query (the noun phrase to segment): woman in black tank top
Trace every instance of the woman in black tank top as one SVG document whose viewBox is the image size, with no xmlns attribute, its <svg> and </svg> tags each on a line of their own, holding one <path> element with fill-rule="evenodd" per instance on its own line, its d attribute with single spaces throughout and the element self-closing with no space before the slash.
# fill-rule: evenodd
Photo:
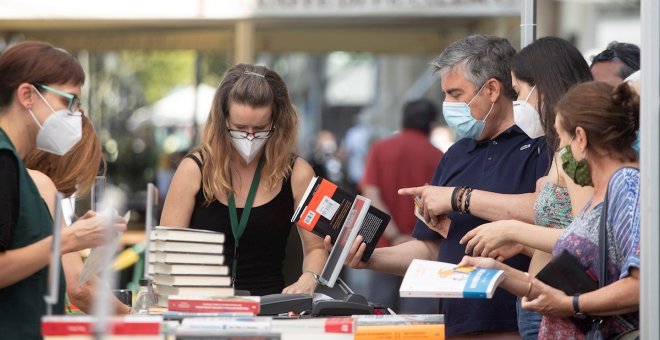
<svg viewBox="0 0 660 340">
<path fill-rule="evenodd" d="M 313 175 L 313 170 L 303 159 L 292 156 L 297 130 L 297 117 L 289 98 L 286 84 L 277 73 L 265 67 L 240 64 L 228 70 L 215 93 L 213 106 L 209 115 L 200 147 L 184 159 L 175 174 L 165 201 L 161 224 L 167 226 L 177 226 L 218 231 L 225 234 L 224 255 L 236 289 L 249 290 L 253 296 L 277 293 L 313 293 L 317 284 L 313 274 L 320 273 L 327 257 L 322 238 L 304 230 L 299 230 L 304 252 L 303 273 L 296 282 L 285 288 L 282 268 L 288 235 L 294 210 Z"/>
</svg>

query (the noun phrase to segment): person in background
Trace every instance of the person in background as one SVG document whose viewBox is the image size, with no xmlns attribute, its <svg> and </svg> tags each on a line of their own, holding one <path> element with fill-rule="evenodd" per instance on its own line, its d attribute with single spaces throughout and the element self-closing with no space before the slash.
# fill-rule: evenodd
<svg viewBox="0 0 660 340">
<path fill-rule="evenodd" d="M 65 51 L 42 42 L 22 42 L 10 47 L 0 55 L 0 327 L 3 339 L 40 339 L 40 321 L 46 310 L 45 297 L 48 285 L 48 266 L 50 262 L 53 222 L 47 206 L 41 197 L 22 160 L 36 148 L 58 155 L 66 154 L 81 138 L 80 92 L 85 76 L 80 63 Z M 62 230 L 61 241 L 61 253 L 65 254 L 104 244 L 108 226 L 103 217 L 92 212 L 88 212 L 72 225 Z M 65 277 L 60 267 L 60 289 L 58 293 L 58 302 L 53 308 L 53 313 L 62 314 L 64 310 Z M 114 230 L 120 232 L 126 230 L 126 222 L 117 217 L 110 226 Z"/>
<path fill-rule="evenodd" d="M 516 232 L 515 240 L 534 244 L 535 248 L 550 252 L 555 256 L 566 250 L 577 259 L 584 268 L 604 283 L 603 287 L 593 291 L 568 296 L 561 291 L 545 284 L 523 272 L 489 258 L 465 257 L 459 265 L 501 269 L 505 271 L 501 287 L 523 298 L 521 307 L 544 314 L 539 333 L 539 339 L 581 339 L 585 335 L 568 317 L 585 315 L 605 317 L 601 327 L 606 339 L 629 330 L 628 326 L 639 327 L 640 267 L 640 212 L 639 189 L 640 179 L 638 157 L 632 146 L 639 124 L 639 98 L 626 82 L 614 88 L 605 82 L 587 82 L 572 87 L 557 105 L 555 127 L 560 139 L 562 166 L 577 185 L 594 185 L 593 195 L 566 229 L 531 227 Z M 599 233 L 603 209 L 607 209 L 606 230 L 608 236 L 606 266 L 606 277 L 599 277 Z M 602 205 L 607 194 L 607 206 Z"/>
<path fill-rule="evenodd" d="M 41 196 L 48 205 L 51 215 L 54 216 L 53 198 L 58 191 L 66 197 L 62 204 L 71 204 L 71 200 L 77 197 L 85 197 L 91 190 L 98 172 L 99 165 L 105 170 L 105 161 L 102 154 L 101 144 L 88 117 L 83 115 L 81 119 L 82 126 L 81 141 L 75 144 L 69 152 L 62 156 L 55 155 L 38 149 L 29 154 L 24 161 L 30 175 L 37 187 Z M 83 262 L 79 253 L 73 252 L 62 255 L 62 263 L 67 282 L 66 290 L 70 303 L 87 314 L 92 314 L 92 304 L 98 288 L 103 287 L 102 283 L 95 277 L 79 286 L 79 275 L 83 267 Z M 131 308 L 121 302 L 113 295 L 112 302 L 116 314 L 128 314 Z M 66 221 L 62 221 L 63 228 L 67 227 Z"/>
<path fill-rule="evenodd" d="M 276 293 L 313 293 L 318 283 L 316 277 L 321 271 L 328 255 L 323 246 L 323 239 L 310 232 L 298 229 L 304 250 L 303 273 L 295 283 L 286 288 L 282 271 L 286 245 L 291 226 L 291 217 L 314 174 L 310 165 L 301 158 L 293 154 L 298 127 L 297 114 L 291 103 L 285 82 L 274 70 L 261 66 L 238 64 L 228 69 L 216 91 L 200 147 L 181 162 L 174 176 L 165 201 L 161 221 L 161 225 L 215 230 L 225 234 L 225 263 L 230 265 L 236 289 L 250 291 L 252 295 L 264 295 Z"/>
<path fill-rule="evenodd" d="M 421 185 L 429 182 L 443 153 L 431 144 L 429 137 L 432 126 L 436 119 L 437 109 L 430 100 L 422 99 L 405 103 L 403 110 L 402 131 L 394 136 L 375 142 L 370 149 L 367 159 L 364 175 L 360 183 L 360 189 L 363 195 L 371 200 L 372 205 L 393 216 L 377 246 L 381 247 L 400 244 L 412 240 L 411 234 L 417 219 L 413 213 L 414 205 L 412 198 L 397 195 L 398 188 Z M 382 304 L 392 308 L 399 313 L 414 314 L 437 313 L 437 300 L 423 299 L 398 298 L 398 291 L 402 277 L 386 273 L 371 272 L 367 275 L 369 288 L 367 295 L 369 301 Z"/>
<path fill-rule="evenodd" d="M 455 143 L 445 154 L 436 169 L 430 185 L 398 193 L 413 196 L 420 196 L 426 219 L 432 221 L 433 229 L 418 220 L 413 233 L 414 240 L 395 246 L 376 249 L 368 262 L 362 263 L 360 259 L 366 246 L 359 235 L 347 260 L 348 266 L 386 272 L 402 276 L 413 259 L 435 260 L 457 264 L 465 254 L 465 246 L 458 242 L 467 232 L 486 221 L 470 214 L 471 210 L 468 190 L 476 189 L 511 194 L 527 193 L 531 212 L 536 181 L 546 173 L 550 165 L 544 137 L 532 139 L 514 124 L 513 111 L 514 90 L 512 86 L 510 64 L 516 52 L 506 39 L 491 36 L 473 35 L 453 43 L 432 62 L 433 70 L 440 74 L 442 89 L 446 96 L 443 106 L 443 114 L 448 124 L 462 139 Z M 508 292 L 498 292 L 490 299 L 441 299 L 440 312 L 445 315 L 447 338 L 487 338 L 508 339 L 519 338 L 516 316 L 516 298 Z M 466 195 L 458 211 L 449 213 L 450 223 L 447 238 L 443 240 L 438 230 L 446 227 L 447 219 L 429 218 L 427 206 L 435 200 L 432 192 L 437 186 L 464 187 L 461 192 Z M 526 269 L 530 259 L 517 255 L 506 261 L 515 268 Z M 512 204 L 506 211 L 517 210 L 520 206 Z M 330 248 L 330 239 L 326 238 L 326 247 Z"/>
<path fill-rule="evenodd" d="M 349 191 L 356 194 L 360 192 L 358 185 L 364 173 L 365 164 L 367 155 L 375 136 L 375 132 L 373 127 L 368 124 L 368 111 L 364 111 L 355 116 L 355 125 L 351 126 L 346 132 L 341 142 L 339 154 L 341 159 L 345 159 L 346 181 Z"/>
<path fill-rule="evenodd" d="M 337 156 L 337 142 L 332 132 L 325 130 L 320 130 L 317 134 L 313 149 L 310 158 L 310 164 L 315 172 L 316 176 L 322 177 L 336 184 L 340 184 L 343 180 L 342 165 Z"/>
<path fill-rule="evenodd" d="M 640 48 L 633 44 L 627 43 L 611 42 L 607 48 L 592 58 L 591 70 L 594 80 L 606 82 L 612 86 L 616 86 L 633 73 L 640 69 Z"/>
</svg>

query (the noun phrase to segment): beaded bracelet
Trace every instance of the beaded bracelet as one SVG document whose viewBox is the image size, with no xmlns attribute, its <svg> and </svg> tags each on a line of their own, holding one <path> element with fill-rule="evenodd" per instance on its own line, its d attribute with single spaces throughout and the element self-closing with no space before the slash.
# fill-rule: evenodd
<svg viewBox="0 0 660 340">
<path fill-rule="evenodd" d="M 473 189 L 471 187 L 467 187 L 465 197 L 464 207 L 463 212 L 469 214 L 470 212 L 469 208 L 471 195 Z"/>
<path fill-rule="evenodd" d="M 451 206 L 453 211 L 458 211 L 459 207 L 458 206 L 458 193 L 462 187 L 458 187 L 458 186 L 454 188 L 451 197 Z"/>
</svg>

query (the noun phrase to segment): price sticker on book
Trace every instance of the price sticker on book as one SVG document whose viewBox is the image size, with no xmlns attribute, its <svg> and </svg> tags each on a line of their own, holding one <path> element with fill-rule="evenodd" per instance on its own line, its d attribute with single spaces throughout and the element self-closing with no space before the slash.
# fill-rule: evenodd
<svg viewBox="0 0 660 340">
<path fill-rule="evenodd" d="M 317 212 L 321 214 L 324 217 L 329 220 L 331 220 L 339 208 L 340 204 L 332 199 L 326 196 L 324 196 L 321 201 L 317 209 Z"/>
</svg>

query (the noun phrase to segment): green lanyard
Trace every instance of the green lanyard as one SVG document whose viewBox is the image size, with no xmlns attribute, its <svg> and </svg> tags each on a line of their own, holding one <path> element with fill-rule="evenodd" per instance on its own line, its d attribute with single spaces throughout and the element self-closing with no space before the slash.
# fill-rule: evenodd
<svg viewBox="0 0 660 340">
<path fill-rule="evenodd" d="M 260 180 L 260 176 L 264 161 L 264 156 L 262 155 L 259 160 L 248 194 L 239 224 L 238 219 L 238 215 L 233 191 L 228 197 L 230 221 L 233 235 L 234 237 L 234 256 L 232 264 L 232 278 L 234 283 L 236 280 L 236 273 L 238 254 L 239 241 L 245 231 L 255 196 Z M 230 177 L 230 182 L 233 184 Z"/>
</svg>

